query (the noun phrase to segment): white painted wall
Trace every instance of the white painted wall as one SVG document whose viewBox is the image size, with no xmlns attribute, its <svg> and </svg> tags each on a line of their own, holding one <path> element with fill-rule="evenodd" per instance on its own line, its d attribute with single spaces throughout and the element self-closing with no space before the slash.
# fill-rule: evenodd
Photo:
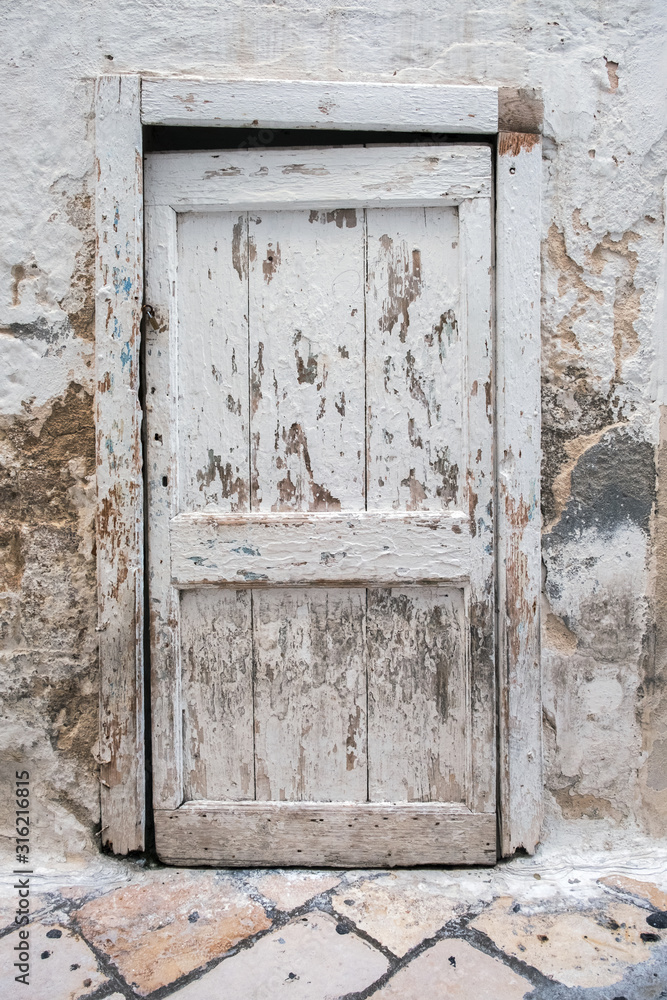
<svg viewBox="0 0 667 1000">
<path fill-rule="evenodd" d="M 35 837 L 40 851 L 56 859 L 96 850 L 97 782 L 93 757 L 97 681 L 95 649 L 92 466 L 91 453 L 93 371 L 90 283 L 92 279 L 93 79 L 102 72 L 182 73 L 235 77 L 483 83 L 542 89 L 544 100 L 543 274 L 545 475 L 545 557 L 544 652 L 549 837 L 568 816 L 592 831 L 617 822 L 661 834 L 667 810 L 667 714 L 667 630 L 655 625 L 664 592 L 667 519 L 655 515 L 652 464 L 659 437 L 659 346 L 665 335 L 656 314 L 656 289 L 664 269 L 664 185 L 667 156 L 667 8 L 662 0 L 631 2 L 480 0 L 418 3 L 237 2 L 109 0 L 105 5 L 77 0 L 17 1 L 0 13 L 3 59 L 0 67 L 2 224 L 0 239 L 0 454 L 5 467 L 1 498 L 0 654 L 8 723 L 2 727 L 2 775 L 12 772 L 15 753 L 28 762 L 39 784 L 43 808 Z"/>
</svg>

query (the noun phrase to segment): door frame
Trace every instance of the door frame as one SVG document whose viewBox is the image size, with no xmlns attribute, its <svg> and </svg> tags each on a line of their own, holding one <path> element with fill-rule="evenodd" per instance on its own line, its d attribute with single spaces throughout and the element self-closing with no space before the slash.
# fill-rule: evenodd
<svg viewBox="0 0 667 1000">
<path fill-rule="evenodd" d="M 96 83 L 96 318 L 95 322 L 97 494 L 96 520 L 100 683 L 100 735 L 97 753 L 100 767 L 102 845 L 120 855 L 144 849 L 146 832 L 144 652 L 144 505 L 140 363 L 144 257 L 142 125 L 393 131 L 478 135 L 496 139 L 495 176 L 495 379 L 496 485 L 496 573 L 498 720 L 498 808 L 499 852 L 506 857 L 521 848 L 532 854 L 539 840 L 542 817 L 541 691 L 539 613 L 541 580 L 540 465 L 540 211 L 541 155 L 539 102 L 531 92 L 483 86 L 302 81 L 235 81 L 142 77 L 138 75 L 102 75 Z"/>
</svg>

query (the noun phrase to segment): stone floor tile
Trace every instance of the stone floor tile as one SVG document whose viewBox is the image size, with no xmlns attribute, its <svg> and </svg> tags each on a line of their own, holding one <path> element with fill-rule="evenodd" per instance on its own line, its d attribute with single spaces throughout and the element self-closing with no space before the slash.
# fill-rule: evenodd
<svg viewBox="0 0 667 1000">
<path fill-rule="evenodd" d="M 336 911 L 353 921 L 355 925 L 400 957 L 424 939 L 431 936 L 455 915 L 455 900 L 444 891 L 444 887 L 429 877 L 430 873 L 405 871 L 390 873 L 377 878 L 341 887 L 331 900 Z"/>
<path fill-rule="evenodd" d="M 598 879 L 599 884 L 647 901 L 658 910 L 667 911 L 667 891 L 661 889 L 652 882 L 640 881 L 620 874 L 612 874 Z"/>
<path fill-rule="evenodd" d="M 145 883 L 121 888 L 86 903 L 73 914 L 86 938 L 109 957 L 127 981 L 142 995 L 166 985 L 227 952 L 242 939 L 268 928 L 272 924 L 260 906 L 230 880 L 220 879 L 212 872 L 187 872 L 175 870 L 155 872 Z"/>
<path fill-rule="evenodd" d="M 305 904 L 308 900 L 335 887 L 341 880 L 339 875 L 330 875 L 317 872 L 273 872 L 251 877 L 247 880 L 267 899 L 272 901 L 281 911 L 290 911 Z"/>
<path fill-rule="evenodd" d="M 80 936 L 64 927 L 43 925 L 36 922 L 28 928 L 30 933 L 29 942 L 30 962 L 29 987 L 25 988 L 22 983 L 15 983 L 15 977 L 22 971 L 14 967 L 18 952 L 13 951 L 20 941 L 17 930 L 0 939 L 0 983 L 5 984 L 4 996 L 19 997 L 24 995 L 31 1000 L 74 1000 L 88 994 L 108 982 L 108 976 L 98 968 L 96 957 Z"/>
<path fill-rule="evenodd" d="M 501 897 L 472 922 L 472 926 L 486 933 L 502 951 L 522 960 L 556 981 L 570 987 L 607 987 L 619 981 L 629 966 L 649 960 L 654 945 L 667 936 L 646 925 L 646 911 L 628 904 L 614 901 L 596 910 L 561 912 L 527 912 L 523 905 L 515 912 L 517 905 L 508 897 Z M 650 935 L 649 939 L 641 939 L 641 933 Z"/>
<path fill-rule="evenodd" d="M 372 996 L 382 1000 L 465 1000 L 520 1000 L 534 988 L 529 981 L 515 973 L 501 962 L 481 952 L 463 940 L 445 939 L 425 951 L 397 973 L 387 984 Z"/>
<path fill-rule="evenodd" d="M 225 960 L 201 978 L 189 984 L 174 994 L 175 1000 L 277 1000 L 284 996 L 292 1000 L 333 1000 L 350 992 L 362 991 L 381 976 L 389 965 L 381 953 L 352 933 L 338 934 L 336 920 L 327 914 L 316 911 L 293 921 L 259 940 L 253 947 Z"/>
</svg>

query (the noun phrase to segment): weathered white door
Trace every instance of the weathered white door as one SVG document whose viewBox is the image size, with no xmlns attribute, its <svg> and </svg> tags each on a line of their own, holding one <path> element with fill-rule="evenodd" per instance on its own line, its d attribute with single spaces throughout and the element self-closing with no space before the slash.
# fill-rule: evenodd
<svg viewBox="0 0 667 1000">
<path fill-rule="evenodd" d="M 146 165 L 147 325 L 146 397 L 149 483 L 149 550 L 155 827 L 158 853 L 168 863 L 232 865 L 383 865 L 492 862 L 496 860 L 493 492 L 490 149 L 481 145 L 151 154 Z"/>
</svg>

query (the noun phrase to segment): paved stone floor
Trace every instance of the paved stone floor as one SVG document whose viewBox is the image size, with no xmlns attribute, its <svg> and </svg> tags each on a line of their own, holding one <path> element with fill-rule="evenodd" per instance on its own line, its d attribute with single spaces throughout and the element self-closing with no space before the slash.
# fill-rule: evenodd
<svg viewBox="0 0 667 1000">
<path fill-rule="evenodd" d="M 438 1000 L 451 997 L 472 1000 L 655 1000 L 667 997 L 667 851 L 656 850 L 639 858 L 626 850 L 566 857 L 541 853 L 483 869 L 425 869 L 385 871 L 346 871 L 174 869 L 102 858 L 88 869 L 31 876 L 30 986 L 14 983 L 18 931 L 13 922 L 18 892 L 6 878 L 0 888 L 0 995 L 14 1000 L 87 1000 L 176 997 L 180 1000 L 363 1000 Z"/>
</svg>

